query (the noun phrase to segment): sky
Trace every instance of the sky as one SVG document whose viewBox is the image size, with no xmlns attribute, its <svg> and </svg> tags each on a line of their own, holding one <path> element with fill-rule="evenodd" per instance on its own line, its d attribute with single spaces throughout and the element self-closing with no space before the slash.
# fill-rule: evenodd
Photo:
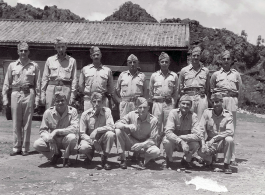
<svg viewBox="0 0 265 195">
<path fill-rule="evenodd" d="M 134 4 L 138 4 L 159 21 L 165 18 L 178 18 L 182 19 L 189 18 L 199 21 L 202 26 L 213 28 L 224 28 L 240 35 L 243 29 L 248 35 L 248 41 L 256 45 L 257 36 L 260 35 L 265 39 L 265 0 L 131 0 Z M 49 6 L 56 5 L 58 8 L 71 10 L 74 13 L 91 21 L 99 21 L 110 15 L 114 12 L 119 9 L 120 6 L 128 0 L 3 0 L 14 7 L 17 3 L 30 4 L 35 7 L 43 8 L 47 5 Z"/>
</svg>

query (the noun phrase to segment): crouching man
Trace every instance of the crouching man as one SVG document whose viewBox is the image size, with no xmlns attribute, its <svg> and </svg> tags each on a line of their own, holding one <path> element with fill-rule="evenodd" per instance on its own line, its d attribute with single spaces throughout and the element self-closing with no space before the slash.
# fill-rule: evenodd
<svg viewBox="0 0 265 195">
<path fill-rule="evenodd" d="M 137 109 L 136 111 L 132 111 L 127 114 L 123 118 L 116 122 L 115 126 L 115 130 L 117 142 L 116 144 L 118 152 L 121 156 L 121 160 L 120 167 L 125 170 L 127 167 L 125 156 L 125 151 L 132 151 L 138 154 L 139 158 L 138 165 L 143 169 L 147 163 L 152 159 L 154 159 L 158 157 L 160 153 L 160 149 L 156 146 L 157 142 L 158 134 L 158 125 L 157 127 L 158 122 L 157 118 L 149 113 L 149 108 L 147 100 L 143 97 L 139 97 L 136 101 L 136 105 Z"/>
<path fill-rule="evenodd" d="M 65 94 L 61 91 L 57 91 L 54 96 L 54 107 L 51 107 L 44 112 L 43 118 L 40 129 L 40 138 L 34 142 L 34 147 L 37 151 L 41 153 L 49 159 L 52 165 L 56 165 L 58 159 L 62 157 L 62 153 L 59 149 L 64 149 L 65 151 L 64 153 L 63 166 L 66 167 L 72 166 L 69 160 L 69 156 L 72 154 L 75 154 L 74 149 L 77 141 L 76 136 L 79 127 L 79 123 L 78 114 L 76 109 L 72 107 L 67 105 L 67 98 Z"/>
<path fill-rule="evenodd" d="M 183 95 L 180 100 L 179 108 L 171 110 L 166 124 L 165 131 L 165 136 L 163 140 L 163 144 L 166 154 L 166 160 L 163 165 L 167 168 L 171 169 L 173 162 L 172 156 L 174 151 L 182 152 L 183 150 L 184 154 L 182 161 L 181 159 L 181 163 L 185 168 L 189 169 L 193 167 L 191 161 L 193 153 L 194 153 L 198 150 L 200 146 L 199 142 L 203 139 L 202 137 L 202 133 L 200 132 L 198 119 L 196 114 L 191 111 L 192 101 L 191 97 L 187 95 Z"/>
<path fill-rule="evenodd" d="M 84 112 L 82 114 L 80 121 L 80 134 L 81 140 L 80 144 L 78 148 L 80 154 L 85 154 L 87 158 L 86 158 L 85 162 L 90 163 L 94 155 L 94 151 L 101 153 L 102 167 L 106 170 L 110 170 L 111 167 L 107 160 L 115 139 L 114 126 L 113 118 L 111 114 L 111 110 L 107 107 L 103 107 L 103 95 L 97 92 L 93 92 L 91 96 L 91 103 L 92 107 Z"/>
<path fill-rule="evenodd" d="M 206 144 L 204 138 L 202 141 L 202 148 L 198 152 L 199 156 L 201 156 L 208 165 L 212 163 L 214 155 L 223 151 L 224 155 L 224 171 L 227 175 L 232 173 L 230 166 L 232 156 L 234 149 L 234 142 L 233 137 L 234 133 L 233 116 L 231 112 L 227 110 L 222 107 L 223 102 L 223 98 L 221 93 L 216 93 L 211 96 L 211 100 L 214 107 L 205 110 L 200 121 L 200 127 L 202 131 L 207 133 L 208 138 L 206 140 Z"/>
</svg>

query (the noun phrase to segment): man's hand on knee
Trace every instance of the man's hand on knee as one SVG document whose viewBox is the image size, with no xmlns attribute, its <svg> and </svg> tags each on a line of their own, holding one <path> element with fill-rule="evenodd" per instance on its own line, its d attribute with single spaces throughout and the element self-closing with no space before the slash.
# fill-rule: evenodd
<svg viewBox="0 0 265 195">
<path fill-rule="evenodd" d="M 180 142 L 184 153 L 187 154 L 189 153 L 189 145 L 183 140 Z"/>
</svg>

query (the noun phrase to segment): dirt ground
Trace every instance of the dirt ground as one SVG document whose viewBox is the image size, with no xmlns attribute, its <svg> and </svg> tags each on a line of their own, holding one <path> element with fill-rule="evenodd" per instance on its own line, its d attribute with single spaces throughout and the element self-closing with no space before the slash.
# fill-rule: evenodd
<svg viewBox="0 0 265 195">
<path fill-rule="evenodd" d="M 222 172 L 214 172 L 213 169 L 208 169 L 201 167 L 197 167 L 189 173 L 177 170 L 180 166 L 181 153 L 174 152 L 175 166 L 173 170 L 163 170 L 161 166 L 162 159 L 150 164 L 147 170 L 138 170 L 129 165 L 127 170 L 120 170 L 117 159 L 116 148 L 113 148 L 113 152 L 110 159 L 113 169 L 109 171 L 101 170 L 96 170 L 97 166 L 100 162 L 98 156 L 93 159 L 93 163 L 89 166 L 85 166 L 82 159 L 75 161 L 75 156 L 71 156 L 72 162 L 75 162 L 74 166 L 70 168 L 62 168 L 62 160 L 57 167 L 51 167 L 47 162 L 46 158 L 31 149 L 31 155 L 25 157 L 21 156 L 10 157 L 9 153 L 12 147 L 12 134 L 11 121 L 7 121 L 2 115 L 0 118 L 0 194 L 23 194 L 27 195 L 34 194 L 42 195 L 47 194 L 76 194 L 74 195 L 83 194 L 148 194 L 152 195 L 159 194 L 198 194 L 254 194 L 256 195 L 265 194 L 265 119 L 261 119 L 252 115 L 242 114 L 238 114 L 238 123 L 236 133 L 236 154 L 238 166 L 233 167 L 233 175 L 227 175 Z M 185 181 L 189 181 L 197 176 L 210 179 L 227 188 L 229 192 L 214 192 L 200 189 L 196 190 L 194 185 L 186 185 Z M 34 121 L 32 127 L 31 148 L 34 142 L 39 136 L 37 131 L 41 123 Z M 222 164 L 218 163 L 213 166 L 222 168 Z"/>
</svg>

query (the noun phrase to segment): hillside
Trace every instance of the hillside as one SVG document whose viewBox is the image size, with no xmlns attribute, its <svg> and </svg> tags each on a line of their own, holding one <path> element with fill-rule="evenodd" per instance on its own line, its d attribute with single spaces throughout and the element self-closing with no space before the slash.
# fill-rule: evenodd
<svg viewBox="0 0 265 195">
<path fill-rule="evenodd" d="M 134 4 L 130 1 L 127 2 L 120 6 L 119 10 L 116 11 L 111 15 L 105 18 L 104 21 L 120 21 L 137 22 L 158 22 L 156 19 L 146 12 L 146 10 L 142 8 L 137 4 Z"/>
<path fill-rule="evenodd" d="M 58 9 L 57 6 L 45 6 L 44 9 L 36 8 L 28 4 L 27 5 L 18 3 L 15 7 L 13 7 L 7 4 L 2 1 L 1 3 L 0 1 L 0 18 L 5 19 L 19 19 L 32 20 L 36 19 L 41 20 L 59 20 L 64 21 L 68 20 L 73 21 L 84 21 L 85 19 L 80 17 L 69 10 L 62 9 Z"/>
</svg>

